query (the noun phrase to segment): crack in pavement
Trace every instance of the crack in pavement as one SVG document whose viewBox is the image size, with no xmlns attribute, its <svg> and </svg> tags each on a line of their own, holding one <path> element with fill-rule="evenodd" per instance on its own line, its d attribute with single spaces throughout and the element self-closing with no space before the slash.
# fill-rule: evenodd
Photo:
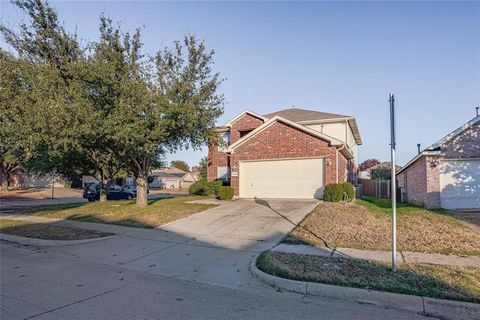
<svg viewBox="0 0 480 320">
<path fill-rule="evenodd" d="M 162 251 L 173 247 L 176 246 L 180 245 L 182 243 L 176 243 L 171 245 L 154 251 L 144 255 L 128 260 L 119 264 L 123 265 L 128 264 L 132 262 L 140 260 L 144 258 L 152 255 Z"/>
<path fill-rule="evenodd" d="M 33 315 L 26 318 L 23 319 L 25 320 L 32 319 L 52 312 L 66 308 L 70 306 L 84 302 L 107 294 L 117 290 L 120 288 L 115 288 L 92 296 L 87 298 L 76 301 L 59 307 L 52 309 Z"/>
</svg>

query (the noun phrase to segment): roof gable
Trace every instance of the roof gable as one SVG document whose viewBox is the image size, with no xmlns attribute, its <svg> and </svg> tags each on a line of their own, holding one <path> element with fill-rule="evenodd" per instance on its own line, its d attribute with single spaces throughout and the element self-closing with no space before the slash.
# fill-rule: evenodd
<svg viewBox="0 0 480 320">
<path fill-rule="evenodd" d="M 326 123 L 329 122 L 342 122 L 347 121 L 353 133 L 355 140 L 358 145 L 362 145 L 362 142 L 357 123 L 355 118 L 351 116 L 310 110 L 302 109 L 294 107 L 263 115 L 267 118 L 278 116 L 300 124 Z"/>
<path fill-rule="evenodd" d="M 445 144 L 466 130 L 470 128 L 474 125 L 478 123 L 480 123 L 480 114 L 463 125 L 452 132 L 448 134 L 441 139 L 436 142 L 425 149 L 424 150 L 430 151 L 434 151 L 438 150 Z"/>
<path fill-rule="evenodd" d="M 460 127 L 445 136 L 441 139 L 431 145 L 423 150 L 408 162 L 401 169 L 397 171 L 397 175 L 398 174 L 404 171 L 420 158 L 423 156 L 431 155 L 435 156 L 442 155 L 441 149 L 444 145 L 463 132 L 478 123 L 480 123 L 480 114 Z"/>
<path fill-rule="evenodd" d="M 343 145 L 342 142 L 334 138 L 314 130 L 278 116 L 275 116 L 239 140 L 229 146 L 228 151 L 229 152 L 233 151 L 237 147 L 257 134 L 261 132 L 276 122 L 281 122 L 290 126 L 296 129 L 304 132 L 313 136 L 317 137 L 330 143 L 333 145 Z"/>
<path fill-rule="evenodd" d="M 264 122 L 268 120 L 269 119 L 265 117 L 248 110 L 247 110 L 245 111 L 244 111 L 235 117 L 225 124 L 225 127 L 229 127 L 230 126 L 236 121 L 246 114 L 248 114 L 259 119 L 264 121 Z"/>
</svg>

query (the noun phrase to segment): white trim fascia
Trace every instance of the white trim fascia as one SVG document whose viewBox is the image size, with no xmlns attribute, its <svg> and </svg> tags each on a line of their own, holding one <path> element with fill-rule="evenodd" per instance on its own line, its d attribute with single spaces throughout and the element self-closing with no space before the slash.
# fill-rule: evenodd
<svg viewBox="0 0 480 320">
<path fill-rule="evenodd" d="M 249 110 L 246 110 L 244 111 L 232 119 L 224 125 L 226 127 L 230 127 L 233 122 L 234 122 L 243 116 L 243 115 L 248 114 L 249 114 L 262 120 L 265 122 L 269 119 L 267 118 L 266 118 Z"/>
<path fill-rule="evenodd" d="M 236 142 L 229 146 L 227 152 L 231 152 L 239 145 L 248 140 L 257 134 L 261 132 L 277 121 L 282 122 L 288 125 L 300 130 L 329 142 L 335 146 L 339 145 L 343 145 L 343 142 L 332 137 L 326 135 L 317 131 L 304 126 L 279 116 L 275 116 L 263 124 L 252 131 L 241 139 L 237 140 Z"/>
</svg>

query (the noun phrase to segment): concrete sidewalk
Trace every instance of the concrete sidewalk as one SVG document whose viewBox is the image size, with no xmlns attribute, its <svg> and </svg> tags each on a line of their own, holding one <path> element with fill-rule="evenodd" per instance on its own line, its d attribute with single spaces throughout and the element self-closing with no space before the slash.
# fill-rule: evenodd
<svg viewBox="0 0 480 320">
<path fill-rule="evenodd" d="M 108 264 L 139 271 L 168 276 L 236 289 L 249 288 L 257 288 L 260 283 L 253 278 L 248 270 L 249 263 L 256 254 L 272 248 L 309 212 L 317 205 L 317 201 L 304 201 L 282 200 L 269 201 L 237 200 L 210 209 L 153 229 L 134 228 L 108 224 L 55 219 L 17 214 L 0 214 L 3 218 L 24 220 L 34 223 L 44 223 L 114 233 L 115 237 L 86 244 L 50 247 L 47 251 L 76 257 L 82 260 Z"/>
<path fill-rule="evenodd" d="M 344 258 L 348 258 L 383 261 L 387 262 L 391 261 L 391 251 L 370 250 L 366 250 L 347 248 L 335 248 L 335 249 L 315 247 L 307 245 L 298 245 L 280 244 L 272 249 L 272 251 L 290 253 L 329 257 Z M 480 257 L 476 256 L 464 256 L 450 255 L 431 253 L 409 252 L 399 252 L 397 257 L 399 261 L 406 263 L 418 263 L 450 266 L 471 267 L 480 267 Z"/>
</svg>

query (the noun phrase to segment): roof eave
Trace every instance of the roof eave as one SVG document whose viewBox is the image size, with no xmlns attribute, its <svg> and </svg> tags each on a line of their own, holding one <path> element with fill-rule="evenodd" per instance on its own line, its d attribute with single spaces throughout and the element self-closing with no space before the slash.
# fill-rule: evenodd
<svg viewBox="0 0 480 320">
<path fill-rule="evenodd" d="M 279 116 L 275 116 L 251 132 L 246 135 L 241 139 L 230 145 L 226 152 L 231 153 L 235 148 L 243 143 L 272 124 L 277 121 L 282 122 L 295 128 L 317 137 L 323 140 L 327 141 L 333 146 L 340 146 L 344 144 L 342 142 L 334 138 L 321 133 L 315 130 L 309 128 L 287 119 L 283 118 Z"/>
<path fill-rule="evenodd" d="M 247 114 L 249 114 L 259 119 L 264 121 L 264 122 L 268 121 L 268 118 L 265 117 L 249 110 L 245 110 L 225 124 L 224 127 L 230 127 L 232 123 L 233 123 L 244 115 Z"/>
</svg>

